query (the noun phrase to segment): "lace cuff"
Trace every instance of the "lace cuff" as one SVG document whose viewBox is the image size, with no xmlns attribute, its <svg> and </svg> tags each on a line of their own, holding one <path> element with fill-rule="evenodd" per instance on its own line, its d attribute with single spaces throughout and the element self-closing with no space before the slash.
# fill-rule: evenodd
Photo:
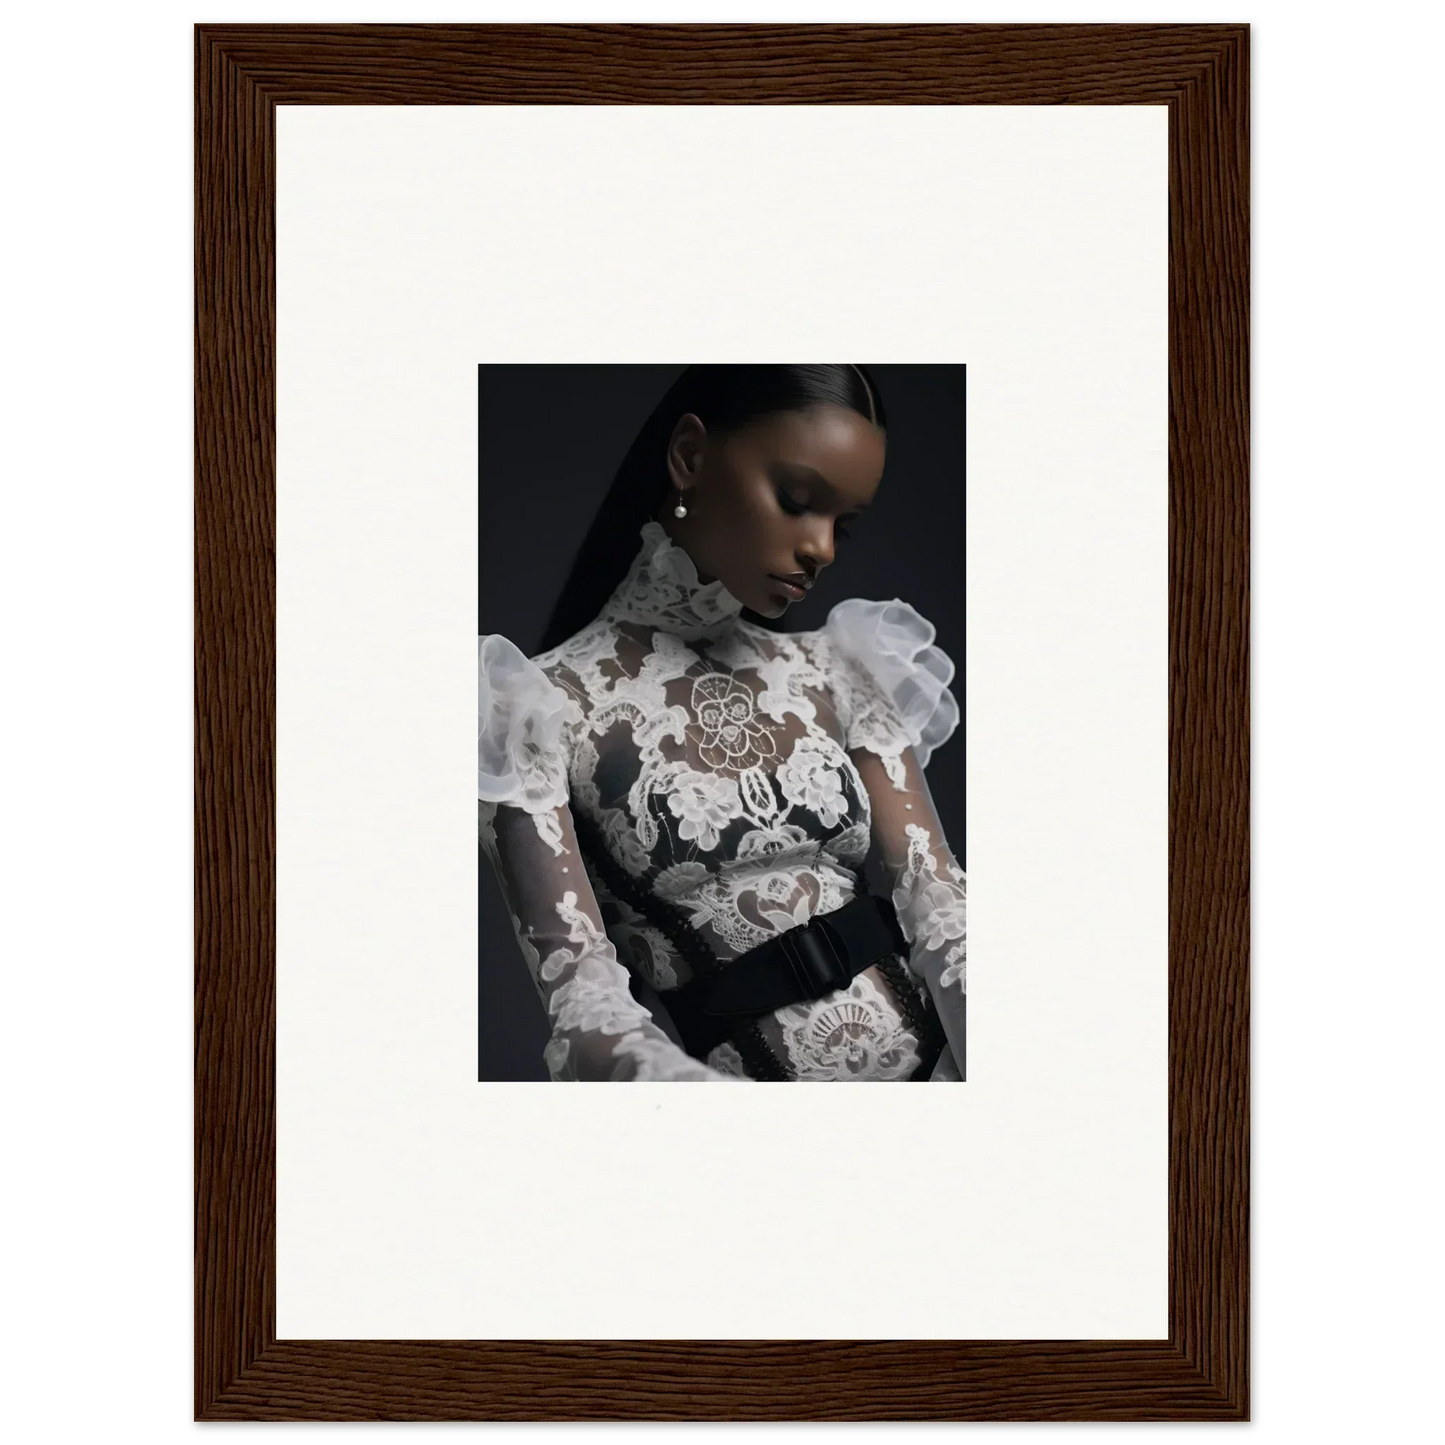
<svg viewBox="0 0 1445 1445">
<path fill-rule="evenodd" d="M 489 804 L 504 803 L 538 814 L 555 809 L 568 801 L 568 761 L 571 725 L 582 718 L 579 704 L 502 634 L 489 634 L 479 636 L 478 703 L 478 799 Z"/>
<path fill-rule="evenodd" d="M 848 747 L 864 747 L 887 757 L 911 745 L 920 767 L 926 765 L 933 751 L 950 737 L 960 722 L 959 706 L 948 686 L 955 674 L 955 663 L 933 642 L 935 627 L 903 600 L 874 601 L 854 598 L 840 602 L 831 609 L 823 630 L 841 663 L 837 672 Z"/>
</svg>

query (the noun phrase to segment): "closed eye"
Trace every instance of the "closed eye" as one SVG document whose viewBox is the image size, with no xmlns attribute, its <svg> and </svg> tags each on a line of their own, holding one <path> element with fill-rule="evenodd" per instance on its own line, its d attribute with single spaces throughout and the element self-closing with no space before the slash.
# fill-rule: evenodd
<svg viewBox="0 0 1445 1445">
<path fill-rule="evenodd" d="M 777 493 L 779 503 L 783 510 L 790 515 L 797 516 L 805 515 L 810 509 L 808 504 L 799 502 L 780 489 Z M 851 534 L 850 530 L 845 526 L 841 524 L 835 527 L 835 535 L 840 539 L 848 538 Z"/>
</svg>

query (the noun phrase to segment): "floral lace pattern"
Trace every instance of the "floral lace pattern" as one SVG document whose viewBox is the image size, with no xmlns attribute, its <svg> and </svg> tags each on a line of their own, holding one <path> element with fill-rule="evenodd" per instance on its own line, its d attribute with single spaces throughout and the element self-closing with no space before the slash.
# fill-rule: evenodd
<svg viewBox="0 0 1445 1445">
<path fill-rule="evenodd" d="M 849 987 L 819 1004 L 791 1005 L 779 1011 L 777 1016 L 790 1057 L 806 1077 L 819 1080 L 850 1081 L 907 1077 L 918 1064 L 917 1043 L 890 1001 L 873 982 L 866 971 L 853 980 Z"/>
<path fill-rule="evenodd" d="M 573 819 L 584 815 L 620 869 L 688 920 L 722 962 L 855 896 L 870 850 L 890 890 L 909 947 L 904 960 L 917 989 L 936 1006 L 950 1044 L 930 1077 L 959 1078 L 966 939 L 966 888 L 928 794 L 920 761 L 953 731 L 959 714 L 946 685 L 953 663 L 932 644 L 933 629 L 904 603 L 848 600 L 813 632 L 777 634 L 740 618 L 741 604 L 717 582 L 701 585 L 689 556 L 650 520 L 628 573 L 593 623 L 551 651 L 526 660 L 503 637 L 485 635 L 479 642 L 479 832 L 510 908 L 514 932 L 553 1026 L 544 1057 L 554 1080 L 747 1080 L 746 1051 L 723 1043 L 703 1062 L 688 1056 L 629 988 L 628 964 L 662 998 L 693 975 L 666 935 L 597 879 L 579 851 Z M 826 997 L 788 1006 L 759 1021 L 760 1038 L 799 1081 L 858 1081 L 907 1079 L 919 1065 L 920 1043 L 900 1002 L 875 966 Z"/>
</svg>

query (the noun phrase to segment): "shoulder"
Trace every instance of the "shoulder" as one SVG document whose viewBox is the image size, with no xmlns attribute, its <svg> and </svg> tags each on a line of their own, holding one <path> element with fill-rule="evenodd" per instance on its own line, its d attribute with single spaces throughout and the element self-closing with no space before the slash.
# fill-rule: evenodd
<svg viewBox="0 0 1445 1445">
<path fill-rule="evenodd" d="M 822 627 L 803 635 L 817 662 L 837 688 L 854 703 L 853 713 L 872 712 L 872 733 L 876 737 L 881 713 L 894 732 L 912 746 L 922 767 L 934 750 L 949 738 L 959 725 L 960 711 L 949 686 L 957 672 L 953 659 L 935 643 L 936 627 L 908 603 L 896 597 L 888 600 L 848 599 L 835 603 Z"/>
<path fill-rule="evenodd" d="M 586 690 L 581 684 L 581 678 L 593 670 L 600 660 L 617 653 L 622 630 L 614 621 L 598 618 L 561 642 L 544 651 L 532 655 L 530 659 L 545 676 L 585 702 Z"/>
<path fill-rule="evenodd" d="M 898 598 L 883 600 L 851 598 L 835 603 L 820 628 L 788 635 L 822 659 L 842 668 L 849 664 L 863 667 L 878 680 L 885 682 L 923 670 L 947 686 L 957 671 L 951 658 L 935 643 L 936 627 L 910 604 Z"/>
<path fill-rule="evenodd" d="M 567 763 L 572 728 L 581 716 L 577 700 L 539 660 L 527 657 L 503 634 L 480 634 L 478 640 L 478 797 L 484 801 L 509 803 L 534 812 L 557 807 L 567 800 Z"/>
<path fill-rule="evenodd" d="M 505 708 L 509 716 L 537 706 L 556 706 L 555 693 L 567 691 L 561 685 L 561 669 L 559 661 L 549 653 L 528 657 L 505 634 L 478 634 L 478 655 L 479 704 L 484 698 L 499 710 Z"/>
</svg>

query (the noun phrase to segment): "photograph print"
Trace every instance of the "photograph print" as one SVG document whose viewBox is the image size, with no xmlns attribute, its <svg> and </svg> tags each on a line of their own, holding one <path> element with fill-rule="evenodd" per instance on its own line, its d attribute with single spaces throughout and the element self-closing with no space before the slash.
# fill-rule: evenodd
<svg viewBox="0 0 1445 1445">
<path fill-rule="evenodd" d="M 479 1080 L 649 1082 L 963 1082 L 966 1077 L 965 753 L 963 731 L 966 385 L 963 365 L 486 365 L 479 368 Z"/>
</svg>

